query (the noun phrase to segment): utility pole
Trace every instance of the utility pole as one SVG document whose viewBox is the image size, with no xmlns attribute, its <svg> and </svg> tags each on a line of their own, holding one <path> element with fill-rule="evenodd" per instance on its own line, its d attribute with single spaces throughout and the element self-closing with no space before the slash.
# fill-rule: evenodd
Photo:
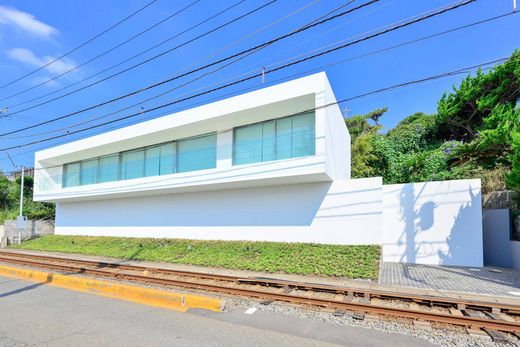
<svg viewBox="0 0 520 347">
<path fill-rule="evenodd" d="M 22 228 L 21 226 L 25 227 L 25 219 L 23 216 L 23 211 L 24 191 L 24 166 L 22 166 L 21 169 L 21 181 L 20 202 L 19 218 L 18 233 L 18 243 L 21 244 L 21 240 Z"/>
</svg>

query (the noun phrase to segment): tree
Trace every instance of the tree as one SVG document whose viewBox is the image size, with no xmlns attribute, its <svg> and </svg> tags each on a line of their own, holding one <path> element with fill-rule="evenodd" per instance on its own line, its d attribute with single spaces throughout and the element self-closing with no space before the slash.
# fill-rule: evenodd
<svg viewBox="0 0 520 347">
<path fill-rule="evenodd" d="M 387 111 L 386 107 L 379 109 L 377 109 L 364 115 L 358 115 L 345 119 L 345 122 L 351 136 L 351 173 L 353 178 L 357 178 L 374 176 L 376 173 L 375 169 L 372 164 L 377 158 L 374 153 L 373 143 L 374 138 L 378 136 L 378 131 L 382 128 L 377 120 Z M 368 121 L 369 119 L 373 121 L 375 125 L 370 124 Z"/>
<path fill-rule="evenodd" d="M 514 109 L 520 97 L 520 52 L 516 49 L 511 57 L 504 63 L 495 67 L 489 73 L 483 73 L 480 69 L 476 76 L 469 76 L 463 80 L 458 88 L 453 86 L 453 92 L 444 94 L 438 104 L 437 122 L 444 140 L 459 140 L 468 142 L 476 138 L 480 130 L 487 127 L 486 120 L 499 105 L 505 106 L 509 109 Z"/>
<path fill-rule="evenodd" d="M 21 178 L 17 177 L 14 181 L 10 181 L 6 176 L 0 173 L 0 222 L 2 222 L 6 219 L 14 219 L 19 213 L 20 192 L 21 186 Z M 47 219 L 54 218 L 54 204 L 33 201 L 33 177 L 24 177 L 24 215 L 31 219 Z"/>
</svg>

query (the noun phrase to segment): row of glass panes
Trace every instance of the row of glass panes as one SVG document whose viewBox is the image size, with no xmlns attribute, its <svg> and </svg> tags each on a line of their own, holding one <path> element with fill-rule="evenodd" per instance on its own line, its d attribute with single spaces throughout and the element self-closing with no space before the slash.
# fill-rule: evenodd
<svg viewBox="0 0 520 347">
<path fill-rule="evenodd" d="M 89 159 L 64 165 L 63 186 L 67 187 L 114 181 L 192 171 L 212 168 L 216 168 L 216 133 L 194 137 L 137 149 Z"/>
<path fill-rule="evenodd" d="M 282 118 L 262 122 L 240 127 L 234 129 L 234 142 L 233 161 L 234 165 L 253 163 L 315 155 L 315 117 L 314 112 L 301 115 Z"/>
<path fill-rule="evenodd" d="M 98 157 L 64 165 L 63 187 L 67 187 L 153 176 L 215 168 L 216 164 L 216 133 L 204 135 Z M 281 118 L 235 128 L 233 136 L 233 165 L 237 165 L 315 155 L 315 116 L 313 112 L 300 115 Z"/>
</svg>

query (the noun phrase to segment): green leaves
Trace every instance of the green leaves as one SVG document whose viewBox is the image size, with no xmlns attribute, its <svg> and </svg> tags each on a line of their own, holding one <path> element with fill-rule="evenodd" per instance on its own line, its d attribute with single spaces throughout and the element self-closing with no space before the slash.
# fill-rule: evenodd
<svg viewBox="0 0 520 347">
<path fill-rule="evenodd" d="M 154 261 L 162 261 L 180 264 L 186 264 L 275 273 L 275 272 L 295 274 L 329 276 L 353 278 L 376 279 L 378 275 L 380 252 L 380 247 L 375 245 L 362 245 L 358 246 L 271 242 L 217 241 L 172 239 L 131 238 L 50 235 L 40 237 L 11 247 L 24 249 L 105 256 L 126 259 Z"/>
<path fill-rule="evenodd" d="M 20 198 L 21 179 L 18 177 L 13 181 L 8 180 L 8 178 L 0 173 L 0 223 L 3 223 L 7 219 L 15 219 L 18 214 L 18 209 Z M 32 177 L 25 177 L 24 184 L 24 214 L 30 219 L 50 219 L 54 218 L 54 204 L 38 202 L 34 202 L 32 198 L 33 188 L 33 181 Z"/>
<path fill-rule="evenodd" d="M 366 115 L 353 117 L 346 120 L 353 138 L 352 149 L 352 177 L 382 176 L 385 184 L 415 182 L 452 179 L 481 178 L 483 182 L 483 193 L 495 190 L 512 189 L 520 191 L 520 148 L 518 136 L 520 129 L 520 51 L 515 51 L 509 60 L 487 72 L 479 70 L 475 75 L 466 77 L 460 84 L 451 91 L 444 94 L 438 103 L 437 114 L 429 115 L 419 112 L 404 119 L 386 134 L 381 134 L 379 124 L 373 125 L 367 123 L 372 114 L 381 116 L 381 110 L 376 110 Z"/>
</svg>

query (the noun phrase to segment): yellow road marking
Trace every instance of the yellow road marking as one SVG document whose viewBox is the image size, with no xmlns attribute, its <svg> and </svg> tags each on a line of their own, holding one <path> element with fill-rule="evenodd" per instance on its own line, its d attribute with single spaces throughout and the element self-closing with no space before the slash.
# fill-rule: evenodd
<svg viewBox="0 0 520 347">
<path fill-rule="evenodd" d="M 146 305 L 177 310 L 184 312 L 191 308 L 196 308 L 205 309 L 217 312 L 221 312 L 221 300 L 213 298 L 196 295 L 176 293 L 162 290 L 129 285 L 74 276 L 13 267 L 0 265 L 0 275 L 7 277 L 27 280 L 67 289 L 118 299 L 124 300 Z"/>
</svg>

